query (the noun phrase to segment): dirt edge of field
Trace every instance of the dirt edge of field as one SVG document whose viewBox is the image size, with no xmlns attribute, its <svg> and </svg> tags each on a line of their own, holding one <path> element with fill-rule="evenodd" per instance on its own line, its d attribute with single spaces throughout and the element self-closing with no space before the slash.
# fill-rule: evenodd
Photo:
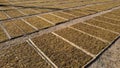
<svg viewBox="0 0 120 68">
<path fill-rule="evenodd" d="M 95 62 L 94 62 L 89 66 L 86 68 L 119 68 L 120 67 L 119 63 L 120 65 L 120 37 L 116 42 L 111 45 L 112 46 L 108 48 L 110 49 L 106 49 L 108 50 L 106 51 L 97 59 L 96 60 Z"/>
</svg>

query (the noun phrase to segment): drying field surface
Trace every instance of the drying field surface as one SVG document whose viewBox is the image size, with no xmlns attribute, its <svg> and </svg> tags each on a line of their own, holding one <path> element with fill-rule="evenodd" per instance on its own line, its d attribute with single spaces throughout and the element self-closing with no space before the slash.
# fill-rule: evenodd
<svg viewBox="0 0 120 68">
<path fill-rule="evenodd" d="M 105 51 L 120 37 L 120 0 L 67 0 L 34 0 L 36 1 L 30 0 L 1 0 L 0 3 L 0 68 L 85 68 L 87 67 L 97 59 Z"/>
<path fill-rule="evenodd" d="M 30 45 L 26 42 L 23 43 L 16 46 L 12 46 L 7 49 L 1 51 L 0 54 L 2 54 L 2 56 L 0 56 L 0 62 L 2 62 L 0 65 L 1 68 L 7 68 L 11 67 L 18 68 L 33 68 L 31 67 L 35 68 L 39 67 L 46 68 L 50 68 L 50 65 L 46 62 L 44 61 L 42 57 L 40 57 L 38 53 L 30 46 L 28 46 Z"/>
</svg>

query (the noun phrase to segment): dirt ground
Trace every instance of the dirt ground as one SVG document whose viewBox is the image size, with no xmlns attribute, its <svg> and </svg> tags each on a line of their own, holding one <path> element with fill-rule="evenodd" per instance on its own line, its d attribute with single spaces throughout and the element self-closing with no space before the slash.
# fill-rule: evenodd
<svg viewBox="0 0 120 68">
<path fill-rule="evenodd" d="M 120 68 L 120 37 L 107 51 L 103 53 L 101 57 L 94 62 L 93 64 L 88 67 L 89 68 Z"/>
<path fill-rule="evenodd" d="M 66 45 L 65 42 L 70 44 L 73 45 L 75 45 L 71 43 L 75 43 L 76 44 L 75 46 L 82 44 L 87 46 L 86 49 L 90 47 L 88 45 L 92 42 L 93 44 L 90 45 L 94 46 L 98 44 L 100 45 L 100 43 L 93 39 L 92 41 L 91 37 L 90 37 L 91 40 L 85 39 L 84 38 L 89 38 L 87 35 L 86 35 L 83 37 L 82 36 L 84 35 L 80 34 L 82 35 L 78 34 L 81 33 L 78 31 L 80 33 L 72 32 L 72 31 L 67 33 L 66 31 L 64 32 L 60 34 L 66 33 L 66 36 L 64 37 L 67 37 L 69 42 L 66 41 L 67 39 L 67 38 L 65 38 L 66 40 L 63 41 L 64 42 L 59 42 L 64 39 L 61 38 L 61 40 L 56 42 L 57 41 L 53 38 L 51 39 L 49 38 L 44 40 L 43 38 L 45 38 L 44 36 L 38 39 L 38 40 L 42 39 L 43 42 L 40 42 L 39 44 L 33 44 L 29 41 L 33 48 L 36 48 L 36 50 L 39 54 L 43 52 L 42 51 L 44 52 L 46 56 L 42 56 L 42 53 L 40 56 L 45 58 L 46 61 L 57 68 L 57 66 L 61 68 L 61 67 L 65 67 L 65 65 L 70 67 L 73 68 L 77 68 L 78 64 L 79 66 L 78 62 L 81 62 L 81 64 L 85 64 L 84 59 L 86 59 L 86 57 L 82 56 L 81 53 L 77 53 L 79 52 L 74 50 L 74 49 L 67 47 L 65 47 L 69 49 L 64 49 L 64 48 Z M 22 35 L 17 37 L 17 36 L 14 37 L 14 34 L 13 35 L 14 38 L 10 38 L 13 36 L 11 35 L 9 36 L 9 34 L 12 32 L 8 32 L 8 37 L 9 37 L 10 40 L 8 40 L 2 43 L 0 43 L 0 51 L 5 48 L 10 47 L 10 46 L 19 44 L 27 40 L 28 42 L 28 39 L 32 39 L 32 38 L 40 36 L 40 35 L 52 32 L 59 30 L 63 28 L 69 27 L 70 29 L 70 26 L 81 22 L 86 22 L 86 20 L 92 19 L 94 17 L 110 12 L 117 9 L 120 9 L 120 5 L 117 7 L 113 7 L 110 9 L 98 12 L 96 11 L 98 13 L 87 15 L 89 16 L 83 16 L 76 18 L 73 20 L 71 19 L 65 22 L 61 22 L 61 18 L 60 21 L 60 22 L 58 25 L 59 19 L 55 20 L 54 19 L 56 18 L 51 17 L 51 21 L 55 23 L 55 25 L 51 27 L 47 28 L 32 32 L 33 33 L 27 34 L 22 34 Z M 120 68 L 120 39 L 114 44 L 99 57 L 92 65 L 87 68 Z M 104 35 L 109 36 L 111 38 L 113 36 L 109 35 L 105 35 L 108 34 L 107 32 L 112 31 L 112 28 L 109 24 L 108 26 L 111 28 L 102 29 L 107 31 L 99 31 L 95 27 L 95 29 L 99 32 L 93 32 L 91 34 L 87 31 L 85 34 L 87 34 L 88 32 L 88 35 L 92 36 L 92 38 L 96 35 L 95 39 L 97 36 L 98 38 L 99 40 L 98 34 L 101 32 L 100 34 L 104 36 L 100 36 L 100 39 L 104 39 L 105 38 Z M 32 67 L 32 66 L 29 65 L 38 66 L 36 64 L 40 65 L 38 64 L 44 65 L 44 64 L 39 63 L 39 62 L 37 59 L 36 61 L 37 57 L 33 62 L 36 62 L 36 63 L 31 64 L 32 62 L 28 65 L 28 66 Z M 37 26 L 40 28 L 42 28 L 38 25 L 37 24 L 35 28 L 33 27 L 35 25 L 34 22 L 32 27 L 32 23 L 31 26 L 31 27 L 35 29 L 37 30 Z M 113 28 L 117 28 L 113 30 L 113 32 L 117 30 L 119 33 L 119 27 L 113 27 Z M 18 29 L 24 30 L 23 27 L 19 28 L 16 26 L 17 30 Z M 18 33 L 16 31 L 16 34 L 14 30 L 11 30 L 15 35 Z M 78 39 L 80 36 L 84 39 L 84 41 L 80 39 Z M 96 48 L 92 48 L 88 50 L 91 51 L 92 51 Z M 8 63 L 10 58 L 6 58 L 7 63 Z M 28 56 L 27 59 L 28 58 L 33 56 L 30 56 L 29 55 L 33 53 L 28 54 L 27 52 Z M 48 40 L 51 43 L 44 43 Z M 88 27 L 90 29 L 89 31 L 94 31 L 94 30 Z M 7 35 L 7 31 L 5 31 L 5 28 L 2 28 L 6 33 Z M 43 46 L 38 47 L 38 45 L 42 45 L 40 44 L 42 43 Z M 80 31 L 81 29 L 84 33 L 85 31 L 82 30 L 83 27 L 81 27 Z M 56 41 L 52 42 L 50 41 L 54 39 Z M 20 53 L 23 54 L 23 58 L 25 54 L 21 52 Z M 87 44 L 86 40 L 90 41 Z M 81 49 L 79 49 L 84 51 L 85 48 Z M 76 8 L 82 8 L 82 6 L 78 7 Z M 38 42 L 34 42 L 32 43 L 37 43 L 40 41 L 36 41 Z M 49 45 L 53 45 L 54 43 L 54 46 L 51 46 L 49 47 Z M 65 46 L 60 46 L 59 48 L 59 45 L 65 45 Z M 72 63 L 75 66 L 73 67 L 72 67 Z M 71 9 L 76 9 L 74 8 L 68 8 Z M 23 18 L 21 15 L 20 19 Z M 10 20 L 14 20 L 14 18 L 13 19 L 11 18 Z M 96 49 L 96 53 L 98 50 L 99 49 Z M 88 6 L 92 6 L 90 5 L 85 5 Z M 19 17 L 18 18 L 16 17 L 15 19 L 18 19 Z M 62 38 L 65 35 L 61 36 Z M 14 52 L 14 49 L 13 49 L 11 48 L 13 51 Z M 36 18 L 35 22 L 36 24 L 36 20 L 37 20 Z M 113 23 L 114 25 L 117 23 Z M 90 53 L 84 52 L 88 54 Z M 34 59 L 35 57 L 31 58 Z M 74 15 L 77 16 L 77 14 Z M 46 19 L 49 21 L 48 19 L 50 18 Z M 99 29 L 101 29 L 100 26 Z M 73 35 L 72 33 L 73 33 L 75 34 Z M 71 40 L 69 40 L 70 37 Z M 15 49 L 16 50 L 18 50 L 19 49 Z M 10 52 L 9 49 L 8 52 Z M 93 54 L 95 52 L 94 50 Z M 77 61 L 78 59 L 80 61 Z M 17 62 L 16 60 L 15 64 Z M 94 10 L 89 10 L 92 11 Z M 96 27 L 98 26 L 93 26 Z M 9 30 L 11 29 L 6 29 Z M 106 33 L 107 34 L 103 34 L 105 33 Z M 104 44 L 103 46 L 105 47 Z M 37 55 L 39 56 L 38 53 Z M 49 67 L 44 67 L 47 68 Z M 85 7 L 84 5 L 83 7 Z M 28 14 L 27 16 L 29 16 Z M 119 26 L 119 24 L 117 25 Z M 20 32 L 19 30 L 18 32 Z M 95 33 L 99 33 L 97 34 Z M 111 40 L 113 40 L 112 38 Z M 40 50 L 41 48 L 41 52 Z M 48 48 L 48 52 L 47 50 Z M 22 51 L 24 51 L 23 49 Z M 73 51 L 73 55 L 72 53 Z M 77 60 L 75 60 L 76 58 Z M 42 14 L 41 15 L 42 17 Z M 15 30 L 15 27 L 14 28 Z M 68 34 L 70 35 L 67 35 Z M 74 37 L 75 36 L 77 37 Z M 95 41 L 97 42 L 94 42 Z M 51 47 L 51 50 L 50 48 Z M 63 50 L 62 49 L 63 47 Z M 13 54 L 15 55 L 14 53 Z M 83 54 L 84 56 L 84 53 Z M 34 56 L 34 53 L 33 55 Z M 93 55 L 94 57 L 94 54 Z M 62 56 L 59 56 L 60 55 Z M 66 55 L 68 56 L 65 56 Z M 81 56 L 83 57 L 80 57 Z M 64 58 L 65 57 L 67 58 Z M 4 62 L 4 59 L 3 60 Z M 10 61 L 11 63 L 11 60 Z M 81 65 L 82 66 L 84 65 Z"/>
</svg>

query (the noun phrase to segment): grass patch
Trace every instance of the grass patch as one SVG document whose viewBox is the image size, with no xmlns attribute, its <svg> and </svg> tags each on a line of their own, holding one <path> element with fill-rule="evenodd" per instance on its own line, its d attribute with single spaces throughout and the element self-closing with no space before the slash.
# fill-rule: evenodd
<svg viewBox="0 0 120 68">
<path fill-rule="evenodd" d="M 110 23 L 111 23 L 115 24 L 120 25 L 120 21 L 115 20 L 106 18 L 102 16 L 98 16 L 94 18 L 102 21 L 104 21 Z"/>
<path fill-rule="evenodd" d="M 10 11 L 5 11 L 11 18 L 16 17 L 22 16 L 24 15 L 19 12 L 20 11 L 14 10 L 8 10 Z"/>
<path fill-rule="evenodd" d="M 80 17 L 85 16 L 85 14 L 78 12 L 75 10 L 64 10 L 63 12 L 69 13 L 75 15 L 76 17 Z"/>
<path fill-rule="evenodd" d="M 54 12 L 53 14 L 57 15 L 70 20 L 70 19 L 74 19 L 76 17 L 68 14 L 67 14 L 60 12 Z"/>
<path fill-rule="evenodd" d="M 36 16 L 31 16 L 33 17 L 28 17 L 23 19 L 25 20 L 31 24 L 39 29 L 40 29 L 52 26 L 53 25 L 44 20 Z"/>
<path fill-rule="evenodd" d="M 17 20 L 13 20 L 12 22 L 16 24 L 18 26 L 26 33 L 30 33 L 35 31 L 36 30 L 21 20 L 19 19 Z"/>
<path fill-rule="evenodd" d="M 73 27 L 85 32 L 94 36 L 96 36 L 108 41 L 110 41 L 110 42 L 114 40 L 118 35 L 114 33 L 104 30 L 102 30 L 102 29 L 91 26 L 81 23 L 79 23 L 74 25 L 73 26 Z"/>
<path fill-rule="evenodd" d="M 107 29 L 120 33 L 120 26 L 116 26 L 116 25 L 109 24 L 109 22 L 106 23 L 94 20 L 88 20 L 87 23 L 89 23 L 93 25 L 101 27 Z"/>
<path fill-rule="evenodd" d="M 16 68 L 42 68 L 40 67 L 45 68 L 52 68 L 39 56 L 41 55 L 38 55 L 36 51 L 29 45 L 25 42 L 25 43 L 20 44 L 18 45 L 12 46 L 6 49 L 1 50 L 0 53 L 0 60 L 1 62 L 0 67 L 3 68 L 7 68 L 11 67 Z"/>
<path fill-rule="evenodd" d="M 67 43 L 54 35 L 50 33 L 49 34 L 45 34 L 43 35 L 32 39 L 35 44 L 50 58 L 59 68 L 63 68 L 61 67 L 65 68 L 68 67 L 66 68 L 74 67 L 72 68 L 77 68 L 81 67 L 87 63 L 91 58 L 92 60 L 92 58 L 84 53 L 80 50 L 79 50 L 76 48 Z"/>
<path fill-rule="evenodd" d="M 23 33 L 16 25 L 11 22 L 13 21 L 7 21 L 1 24 L 5 27 L 5 28 L 9 34 L 12 38 L 22 35 L 23 35 Z"/>
<path fill-rule="evenodd" d="M 0 11 L 0 20 L 7 19 L 8 18 L 5 14 L 4 12 Z"/>
<path fill-rule="evenodd" d="M 27 15 L 29 15 L 38 13 L 39 12 L 35 12 L 33 9 L 27 8 L 25 9 L 20 9 L 20 11 L 21 11 Z"/>
<path fill-rule="evenodd" d="M 62 29 L 55 32 L 56 33 L 61 36 L 72 42 L 81 47 L 87 51 L 93 53 L 93 54 L 97 54 L 109 44 L 107 43 L 105 43 L 97 39 L 87 35 L 74 30 L 69 28 L 64 28 L 66 29 Z M 90 28 L 89 27 L 89 29 L 90 29 Z"/>
<path fill-rule="evenodd" d="M 8 39 L 6 35 L 2 29 L 0 27 L 0 42 Z"/>
<path fill-rule="evenodd" d="M 62 22 L 66 21 L 66 20 L 59 18 L 50 14 L 45 14 L 43 15 L 39 15 L 42 17 L 56 24 Z"/>
</svg>

